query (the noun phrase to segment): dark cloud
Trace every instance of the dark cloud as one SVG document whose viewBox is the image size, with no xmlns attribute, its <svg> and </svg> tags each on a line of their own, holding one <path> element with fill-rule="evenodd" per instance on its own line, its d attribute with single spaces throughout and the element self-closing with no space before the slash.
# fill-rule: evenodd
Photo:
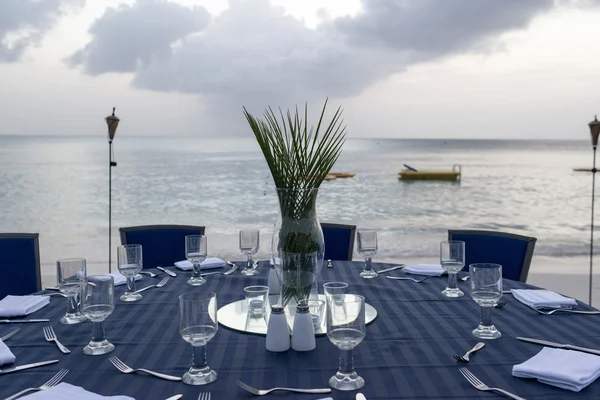
<svg viewBox="0 0 600 400">
<path fill-rule="evenodd" d="M 122 5 L 117 8 L 109 8 L 102 17 L 95 21 L 89 31 L 93 37 L 92 41 L 83 48 L 75 53 L 68 59 L 68 63 L 73 66 L 82 65 L 85 72 L 91 75 L 96 75 L 108 72 L 134 72 L 170 56 L 172 52 L 172 46 L 179 40 L 195 32 L 202 30 L 210 21 L 210 15 L 205 8 L 197 6 L 189 8 L 164 0 L 139 0 L 133 5 Z"/>
<path fill-rule="evenodd" d="M 56 21 L 71 7 L 77 7 L 83 5 L 85 0 L 0 0 L 0 62 L 13 62 L 18 60 L 27 47 L 38 43 L 45 33 L 52 28 Z"/>
</svg>

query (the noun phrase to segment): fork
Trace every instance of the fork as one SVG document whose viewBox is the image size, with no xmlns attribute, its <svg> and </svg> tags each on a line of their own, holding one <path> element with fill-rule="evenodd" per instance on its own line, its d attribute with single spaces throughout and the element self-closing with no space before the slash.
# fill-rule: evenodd
<svg viewBox="0 0 600 400">
<path fill-rule="evenodd" d="M 151 277 L 155 277 L 159 275 L 159 274 L 154 273 L 149 271 L 141 271 L 139 273 L 141 274 L 145 274 Z"/>
<path fill-rule="evenodd" d="M 238 269 L 238 266 L 234 264 L 229 270 L 224 272 L 222 271 L 211 272 L 202 274 L 200 275 L 203 277 L 217 274 L 228 275 L 232 274 L 234 271 Z"/>
<path fill-rule="evenodd" d="M 237 385 L 243 389 L 255 395 L 260 396 L 266 395 L 274 391 L 279 390 L 292 392 L 299 393 L 309 393 L 313 394 L 320 393 L 331 393 L 331 388 L 317 389 L 301 389 L 293 388 L 277 387 L 265 390 L 256 389 L 238 380 Z"/>
<path fill-rule="evenodd" d="M 198 400 L 211 400 L 211 392 L 201 392 L 198 397 Z"/>
<path fill-rule="evenodd" d="M 479 350 L 485 346 L 486 345 L 482 342 L 478 342 L 472 349 L 467 352 L 462 356 L 457 355 L 453 355 L 454 358 L 459 362 L 468 363 L 470 360 L 470 354 L 471 354 Z"/>
<path fill-rule="evenodd" d="M 491 388 L 485 384 L 481 381 L 466 368 L 462 367 L 458 369 L 463 376 L 464 376 L 471 385 L 477 389 L 483 391 L 493 391 L 501 393 L 508 397 L 512 398 L 516 400 L 525 400 L 524 398 L 520 397 L 502 389 L 498 388 Z"/>
<path fill-rule="evenodd" d="M 136 293 L 140 293 L 151 288 L 160 288 L 164 286 L 168 281 L 170 279 L 169 277 L 165 277 L 158 283 L 154 285 L 150 285 L 136 291 L 134 292 Z"/>
<path fill-rule="evenodd" d="M 430 276 L 427 276 L 421 279 L 416 279 L 409 277 L 403 277 L 391 276 L 387 276 L 385 277 L 389 279 L 400 280 L 410 280 L 416 283 L 420 283 L 430 278 Z"/>
<path fill-rule="evenodd" d="M 51 342 L 55 342 L 59 349 L 62 353 L 67 354 L 71 352 L 68 348 L 67 348 L 58 340 L 56 335 L 52 327 L 50 326 L 44 326 L 43 329 L 44 334 L 46 341 Z"/>
<path fill-rule="evenodd" d="M 14 330 L 5 335 L 6 336 L 0 337 L 1 342 L 2 341 L 6 341 L 7 340 L 14 335 L 20 331 L 20 328 L 18 328 Z"/>
<path fill-rule="evenodd" d="M 554 308 L 550 309 L 542 307 L 532 307 L 534 310 L 542 314 L 547 315 L 551 315 L 555 313 L 560 311 L 565 312 L 579 314 L 586 314 L 593 315 L 600 314 L 600 311 L 573 310 L 566 308 Z"/>
<path fill-rule="evenodd" d="M 173 381 L 180 381 L 183 379 L 180 377 L 178 377 L 164 374 L 145 369 L 134 369 L 130 367 L 123 362 L 117 357 L 114 356 L 109 358 L 109 361 L 120 371 L 127 374 L 132 373 L 139 371 L 147 373 L 147 374 L 155 376 L 162 379 Z"/>
<path fill-rule="evenodd" d="M 67 374 L 70 371 L 67 369 L 62 369 L 48 381 L 39 387 L 37 388 L 29 388 L 15 394 L 3 400 L 12 400 L 16 399 L 26 393 L 33 391 L 37 391 L 46 390 L 57 385 Z"/>
</svg>

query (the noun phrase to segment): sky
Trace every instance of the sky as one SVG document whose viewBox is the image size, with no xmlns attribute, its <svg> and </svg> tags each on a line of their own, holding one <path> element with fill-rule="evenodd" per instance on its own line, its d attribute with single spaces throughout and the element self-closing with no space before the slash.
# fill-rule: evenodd
<svg viewBox="0 0 600 400">
<path fill-rule="evenodd" d="M 0 134 L 27 135 L 106 135 L 105 117 L 116 107 L 116 114 L 121 120 L 117 135 L 138 136 L 170 136 L 252 137 L 242 111 L 244 107 L 257 117 L 268 107 L 287 109 L 308 104 L 310 123 L 315 123 L 326 98 L 330 113 L 342 106 L 349 138 L 487 138 L 580 139 L 589 137 L 588 124 L 600 110 L 600 0 L 0 0 Z"/>
</svg>

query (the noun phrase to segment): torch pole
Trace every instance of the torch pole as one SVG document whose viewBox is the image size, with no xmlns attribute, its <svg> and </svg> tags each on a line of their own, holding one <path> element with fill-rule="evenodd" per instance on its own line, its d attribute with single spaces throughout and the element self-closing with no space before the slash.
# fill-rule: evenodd
<svg viewBox="0 0 600 400">
<path fill-rule="evenodd" d="M 596 146 L 593 146 L 593 165 L 592 172 L 593 176 L 592 191 L 591 217 L 591 225 L 590 248 L 590 260 L 589 283 L 589 305 L 592 306 L 592 300 L 593 284 L 592 286 L 593 278 L 593 248 L 594 226 L 594 216 L 595 194 L 595 176 L 597 171 L 596 166 Z"/>
<path fill-rule="evenodd" d="M 108 211 L 109 217 L 109 222 L 108 226 L 109 230 L 108 235 L 108 240 L 109 252 L 108 256 L 109 260 L 109 273 L 113 272 L 112 271 L 112 266 L 111 257 L 112 253 L 111 238 L 112 231 L 111 220 L 111 210 L 112 176 L 112 168 L 113 164 L 112 155 L 112 140 L 109 140 L 109 201 L 108 203 L 109 207 Z"/>
</svg>

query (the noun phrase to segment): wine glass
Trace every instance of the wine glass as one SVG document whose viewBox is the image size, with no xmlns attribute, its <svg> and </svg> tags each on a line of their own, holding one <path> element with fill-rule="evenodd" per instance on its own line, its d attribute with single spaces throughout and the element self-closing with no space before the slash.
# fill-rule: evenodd
<svg viewBox="0 0 600 400">
<path fill-rule="evenodd" d="M 81 282 L 86 276 L 86 260 L 82 258 L 70 258 L 68 259 L 62 259 L 57 261 L 57 285 L 61 293 L 67 295 L 67 309 L 66 313 L 59 321 L 64 324 L 76 324 L 86 320 L 85 316 L 80 311 L 80 296 Z"/>
<path fill-rule="evenodd" d="M 240 272 L 244 275 L 250 276 L 258 274 L 258 272 L 254 266 L 254 264 L 252 256 L 258 252 L 259 248 L 260 237 L 259 230 L 251 229 L 242 229 L 239 233 L 239 247 L 242 253 L 247 256 L 247 263 L 245 268 Z"/>
<path fill-rule="evenodd" d="M 207 281 L 201 276 L 201 263 L 207 258 L 207 237 L 204 235 L 189 235 L 185 237 L 185 247 L 186 257 L 193 265 L 193 276 L 187 281 L 187 285 L 196 286 L 204 285 Z"/>
<path fill-rule="evenodd" d="M 100 355 L 112 352 L 116 346 L 106 340 L 103 322 L 114 310 L 114 278 L 109 275 L 103 275 L 99 276 L 90 276 L 81 281 L 81 310 L 84 316 L 92 322 L 92 340 L 83 348 L 83 353 L 87 355 Z"/>
<path fill-rule="evenodd" d="M 357 345 L 361 343 L 365 336 L 365 300 L 362 296 L 351 294 L 343 294 L 341 307 L 332 296 L 326 298 L 327 335 L 329 339 L 334 345 L 340 349 L 339 368 L 335 375 L 329 379 L 329 384 L 332 388 L 340 390 L 355 390 L 361 388 L 365 385 L 364 379 L 357 374 L 354 369 L 352 351 Z"/>
<path fill-rule="evenodd" d="M 206 360 L 206 345 L 215 335 L 218 329 L 217 314 L 217 298 L 215 293 L 189 292 L 179 296 L 180 323 L 179 330 L 182 338 L 193 346 L 193 354 L 192 365 L 188 371 L 183 375 L 182 382 L 191 385 L 202 385 L 210 383 L 217 379 L 217 373 L 210 368 Z"/>
<path fill-rule="evenodd" d="M 378 276 L 377 272 L 373 270 L 371 261 L 373 256 L 377 253 L 378 248 L 377 239 L 377 232 L 373 230 L 358 230 L 358 253 L 365 257 L 365 265 L 364 270 L 360 273 L 360 277 L 368 279 L 375 278 Z"/>
<path fill-rule="evenodd" d="M 136 244 L 126 245 L 118 246 L 117 251 L 118 270 L 122 275 L 126 277 L 126 291 L 120 298 L 121 301 L 130 302 L 138 301 L 142 299 L 142 295 L 135 292 L 135 276 L 143 269 L 142 254 L 142 245 Z"/>
<path fill-rule="evenodd" d="M 440 263 L 442 267 L 448 274 L 448 284 L 445 290 L 441 291 L 443 295 L 450 298 L 455 298 L 464 296 L 464 294 L 457 286 L 457 273 L 462 270 L 465 264 L 465 242 L 461 241 L 442 241 L 440 244 Z"/>
<path fill-rule="evenodd" d="M 473 299 L 481 308 L 481 319 L 479 325 L 472 333 L 474 337 L 482 339 L 496 339 L 501 337 L 501 334 L 492 323 L 491 312 L 494 305 L 499 301 L 502 296 L 502 269 L 501 265 L 488 263 L 479 263 L 469 265 L 470 273 L 470 279 L 471 295 Z"/>
</svg>

